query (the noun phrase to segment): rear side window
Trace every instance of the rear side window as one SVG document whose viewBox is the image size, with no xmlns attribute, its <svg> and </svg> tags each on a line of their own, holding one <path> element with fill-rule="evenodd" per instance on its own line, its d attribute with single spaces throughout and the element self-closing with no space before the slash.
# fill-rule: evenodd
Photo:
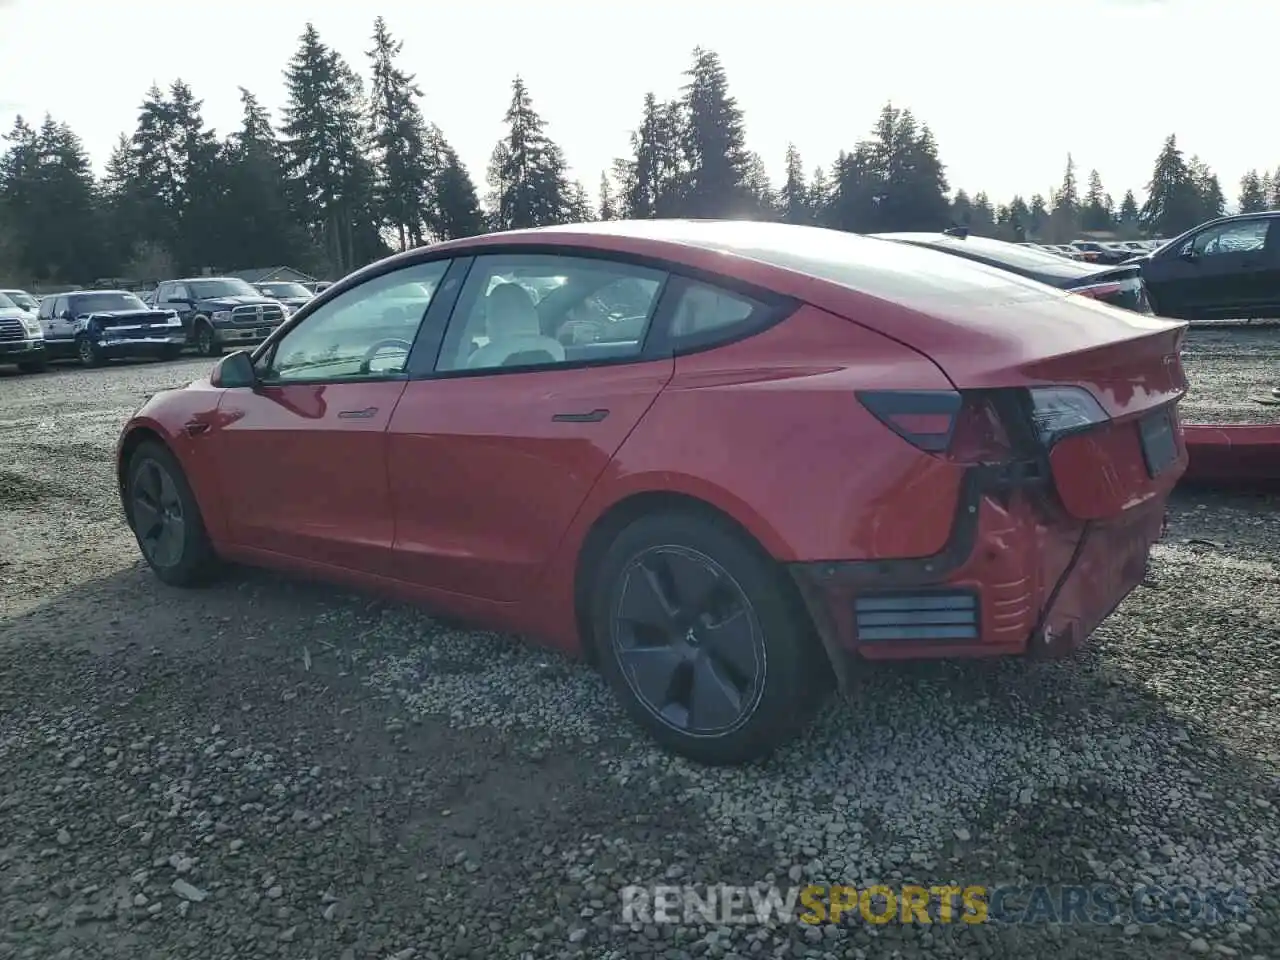
<svg viewBox="0 0 1280 960">
<path fill-rule="evenodd" d="M 713 345 L 753 331 L 769 318 L 770 311 L 767 306 L 745 295 L 698 281 L 682 280 L 672 315 L 669 335 L 672 346 L 676 351 Z"/>
</svg>

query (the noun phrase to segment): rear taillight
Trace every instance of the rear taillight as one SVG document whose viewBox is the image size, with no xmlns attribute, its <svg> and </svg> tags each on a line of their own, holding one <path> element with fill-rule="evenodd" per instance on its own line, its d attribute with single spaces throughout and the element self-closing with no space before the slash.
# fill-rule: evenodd
<svg viewBox="0 0 1280 960">
<path fill-rule="evenodd" d="M 1069 292 L 1084 296 L 1137 312 L 1150 313 L 1151 309 L 1146 295 L 1145 286 L 1139 277 L 1132 277 L 1119 280 L 1107 280 L 1082 286 L 1070 288 Z"/>
<path fill-rule="evenodd" d="M 1012 449 L 1006 429 L 990 394 L 985 392 L 962 393 L 955 391 L 867 391 L 858 393 L 859 400 L 879 420 L 904 439 L 921 450 L 956 462 L 973 463 L 1005 462 L 1012 457 Z"/>
<path fill-rule="evenodd" d="M 862 391 L 856 395 L 865 408 L 900 437 L 922 451 L 957 463 L 1004 463 L 1034 453 L 1035 446 L 1045 450 L 1062 437 L 1107 421 L 1109 416 L 1091 393 L 1081 387 L 1037 387 L 1025 390 L 959 391 Z M 1008 428 L 1014 423 L 1017 436 Z"/>
<path fill-rule="evenodd" d="M 1048 447 L 1063 436 L 1104 422 L 1110 418 L 1091 393 L 1081 387 L 1036 387 L 1029 391 L 1031 399 L 1031 417 L 1037 438 L 1043 447 Z"/>
</svg>

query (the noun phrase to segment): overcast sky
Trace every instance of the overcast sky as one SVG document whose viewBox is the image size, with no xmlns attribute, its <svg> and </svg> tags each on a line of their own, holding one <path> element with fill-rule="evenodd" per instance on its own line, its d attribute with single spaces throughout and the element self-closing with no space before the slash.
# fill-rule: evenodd
<svg viewBox="0 0 1280 960">
<path fill-rule="evenodd" d="M 897 0 L 890 2 L 674 0 L 386 0 L 375 7 L 334 0 L 219 0 L 213 4 L 188 0 L 0 0 L 0 122 L 7 131 L 16 113 L 37 121 L 47 110 L 82 135 L 99 169 L 119 133 L 132 130 L 139 101 L 151 83 L 183 78 L 204 101 L 205 119 L 223 133 L 238 123 L 237 86 L 244 85 L 275 109 L 283 102 L 282 73 L 306 21 L 365 74 L 372 18 L 380 12 L 404 44 L 403 66 L 419 75 L 426 116 L 439 124 L 480 182 L 517 72 L 524 77 L 551 136 L 562 145 L 576 175 L 594 192 L 601 170 L 626 149 L 645 91 L 674 96 L 695 45 L 719 52 L 747 121 L 748 141 L 779 178 L 786 144 L 794 140 L 808 167 L 828 164 L 868 132 L 882 103 L 908 106 L 935 131 L 953 188 L 987 191 L 995 201 L 1052 190 L 1071 151 L 1084 177 L 1095 166 L 1117 201 L 1127 187 L 1142 191 L 1163 138 L 1174 131 L 1188 153 L 1199 153 L 1219 174 L 1230 202 L 1245 169 L 1280 165 L 1280 124 L 1260 122 L 1277 77 L 1266 42 L 1280 23 L 1279 0 Z"/>
</svg>

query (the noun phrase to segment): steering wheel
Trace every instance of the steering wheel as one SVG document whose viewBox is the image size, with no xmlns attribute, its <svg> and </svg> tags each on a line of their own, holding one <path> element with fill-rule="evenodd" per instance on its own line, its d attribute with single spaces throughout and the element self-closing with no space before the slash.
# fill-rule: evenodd
<svg viewBox="0 0 1280 960">
<path fill-rule="evenodd" d="M 361 374 L 367 374 L 371 372 L 371 365 L 377 354 L 385 348 L 396 347 L 402 348 L 407 355 L 412 350 L 412 343 L 399 338 L 387 338 L 377 341 L 368 348 L 358 368 Z"/>
</svg>

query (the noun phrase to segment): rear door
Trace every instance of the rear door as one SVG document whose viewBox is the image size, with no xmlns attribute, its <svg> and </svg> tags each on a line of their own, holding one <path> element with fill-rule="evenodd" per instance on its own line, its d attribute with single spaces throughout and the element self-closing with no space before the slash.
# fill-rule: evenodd
<svg viewBox="0 0 1280 960">
<path fill-rule="evenodd" d="M 660 308 L 666 273 L 622 260 L 558 254 L 497 254 L 475 258 L 436 359 L 412 376 L 388 430 L 388 473 L 396 522 L 395 546 L 399 576 L 422 585 L 487 600 L 510 601 L 527 596 L 599 476 L 674 373 L 670 352 L 650 348 L 648 333 Z"/>
</svg>

